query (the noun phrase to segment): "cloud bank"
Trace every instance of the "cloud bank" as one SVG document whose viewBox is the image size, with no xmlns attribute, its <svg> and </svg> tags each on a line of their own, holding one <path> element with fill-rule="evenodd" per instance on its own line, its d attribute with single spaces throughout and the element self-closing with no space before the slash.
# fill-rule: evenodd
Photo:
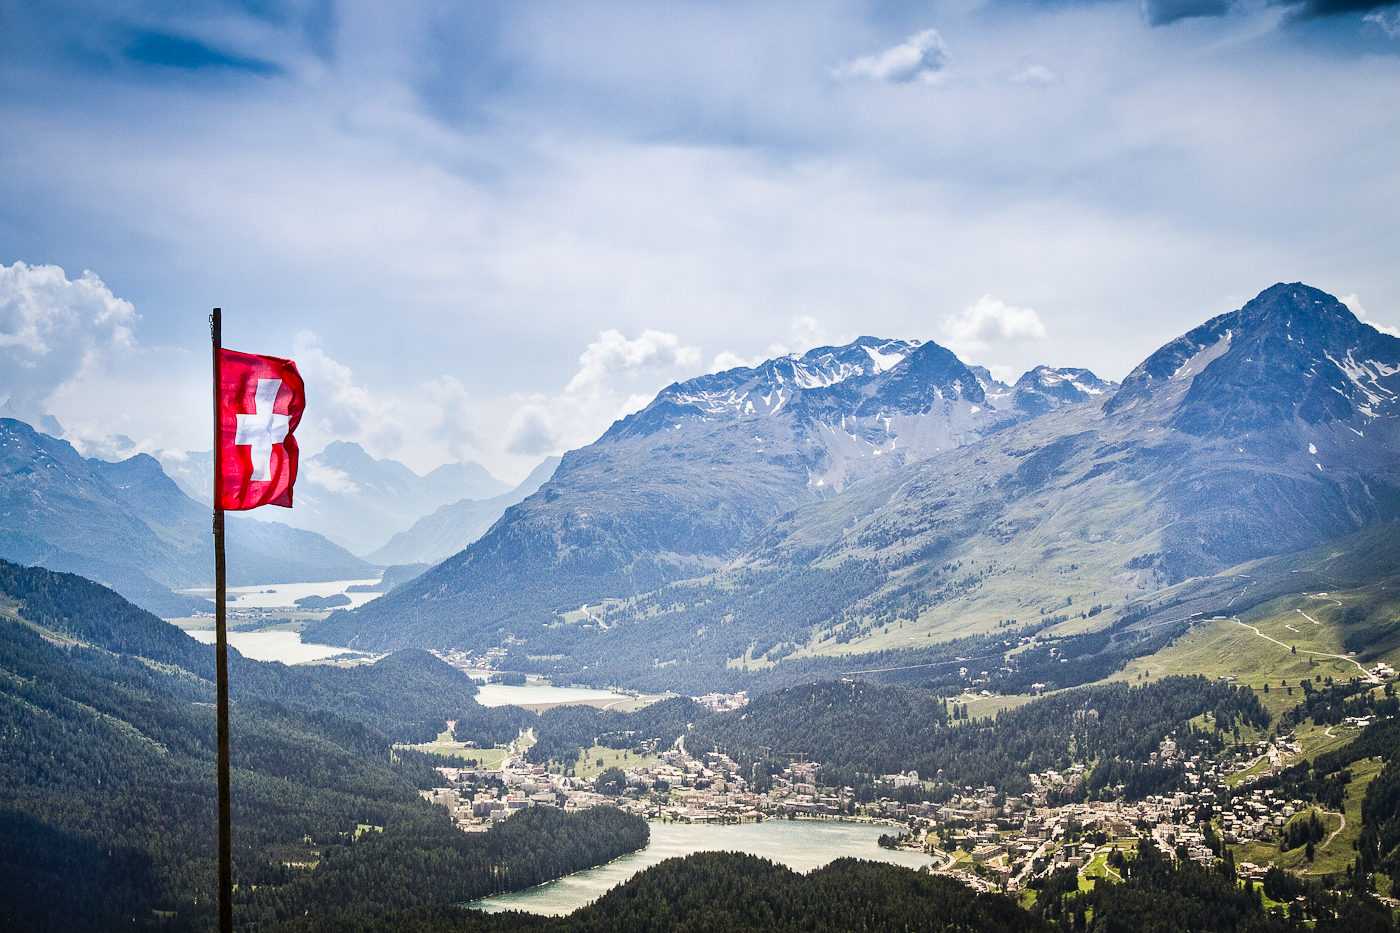
<svg viewBox="0 0 1400 933">
<path fill-rule="evenodd" d="M 63 269 L 52 265 L 29 266 L 19 261 L 8 267 L 0 266 L 0 390 L 7 413 L 38 425 L 54 395 L 78 378 L 95 373 L 114 358 L 135 348 L 132 328 L 138 318 L 132 303 L 116 297 L 94 273 L 86 270 L 80 279 L 69 281 Z"/>
<path fill-rule="evenodd" d="M 1047 336 L 1047 330 L 1034 309 L 1011 306 L 986 294 L 962 313 L 945 317 L 941 325 L 944 345 L 959 355 L 977 355 L 993 347 L 1013 343 L 1044 340 Z"/>
<path fill-rule="evenodd" d="M 694 374 L 701 361 L 700 348 L 683 344 L 676 334 L 647 329 L 638 337 L 630 340 L 615 329 L 609 329 L 588 345 L 579 359 L 579 369 L 560 394 L 549 396 L 537 393 L 524 398 L 507 425 L 506 450 L 524 456 L 541 456 L 592 443 L 612 422 L 645 406 L 655 396 L 655 392 L 626 392 L 639 378 L 670 372 L 683 378 Z"/>
</svg>

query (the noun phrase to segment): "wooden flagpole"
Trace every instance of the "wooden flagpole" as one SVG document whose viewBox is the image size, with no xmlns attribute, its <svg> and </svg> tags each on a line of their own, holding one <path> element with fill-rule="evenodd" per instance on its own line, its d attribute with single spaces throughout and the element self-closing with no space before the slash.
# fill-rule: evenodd
<svg viewBox="0 0 1400 933">
<path fill-rule="evenodd" d="M 213 529 L 215 560 L 217 703 L 219 834 L 219 933 L 233 933 L 230 759 L 229 742 L 229 709 L 227 663 L 225 532 L 224 515 L 221 497 L 222 468 L 220 427 L 221 421 L 221 308 L 214 308 L 209 318 L 213 348 L 213 405 L 214 427 L 213 470 Z"/>
</svg>

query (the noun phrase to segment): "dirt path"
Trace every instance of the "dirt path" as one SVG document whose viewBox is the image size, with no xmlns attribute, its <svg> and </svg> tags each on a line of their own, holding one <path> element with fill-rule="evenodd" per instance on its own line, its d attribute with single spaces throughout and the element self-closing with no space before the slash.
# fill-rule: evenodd
<svg viewBox="0 0 1400 933">
<path fill-rule="evenodd" d="M 1351 663 L 1356 666 L 1362 675 L 1371 683 L 1379 683 L 1379 679 L 1364 668 L 1360 663 L 1349 657 L 1296 648 L 1260 632 L 1257 627 L 1242 622 L 1237 617 L 1232 620 L 1241 626 L 1251 630 L 1258 636 L 1274 643 L 1286 649 L 1320 658 L 1328 658 Z"/>
<path fill-rule="evenodd" d="M 1328 847 L 1336 837 L 1341 832 L 1346 828 L 1346 821 L 1344 813 L 1337 813 L 1340 819 L 1340 824 L 1337 830 L 1333 831 L 1327 838 L 1323 844 L 1323 848 Z M 1318 811 L 1320 812 L 1330 814 L 1331 811 Z"/>
</svg>

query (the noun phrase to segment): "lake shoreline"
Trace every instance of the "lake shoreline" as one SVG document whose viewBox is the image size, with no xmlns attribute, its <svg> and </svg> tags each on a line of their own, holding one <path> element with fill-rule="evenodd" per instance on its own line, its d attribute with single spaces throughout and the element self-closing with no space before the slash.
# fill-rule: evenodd
<svg viewBox="0 0 1400 933">
<path fill-rule="evenodd" d="M 705 851 L 738 851 L 765 858 L 804 874 L 845 856 L 915 868 L 932 867 L 943 860 L 939 855 L 918 851 L 880 848 L 876 840 L 892 825 L 882 822 L 844 818 L 771 819 L 739 824 L 686 823 L 664 820 L 648 820 L 649 838 L 647 846 L 606 863 L 523 890 L 474 900 L 460 906 L 489 913 L 517 910 L 548 916 L 562 916 L 590 903 L 638 873 L 668 859 Z"/>
</svg>

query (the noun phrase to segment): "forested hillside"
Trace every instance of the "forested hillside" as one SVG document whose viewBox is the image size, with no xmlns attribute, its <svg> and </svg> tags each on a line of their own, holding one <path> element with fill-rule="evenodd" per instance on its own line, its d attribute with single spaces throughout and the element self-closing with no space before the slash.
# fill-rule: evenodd
<svg viewBox="0 0 1400 933">
<path fill-rule="evenodd" d="M 424 651 L 401 651 L 373 665 L 347 669 L 321 665 L 291 667 L 247 659 L 229 649 L 230 696 L 239 699 L 269 698 L 288 705 L 340 713 L 377 728 L 395 742 L 415 743 L 429 740 L 444 731 L 447 719 L 475 719 L 494 734 L 509 730 L 506 740 L 514 737 L 517 721 L 506 712 L 495 714 L 478 706 L 474 699 L 477 689 L 474 680 Z M 19 566 L 0 559 L 0 599 L 25 620 L 72 639 L 131 659 L 138 656 L 185 672 L 171 687 L 187 699 L 213 702 L 214 649 L 129 602 L 111 590 L 78 576 Z"/>
<path fill-rule="evenodd" d="M 476 705 L 467 679 L 424 652 L 403 652 L 364 669 L 290 668 L 237 659 L 241 692 L 232 717 L 237 920 L 244 929 L 331 930 L 585 930 L 836 929 L 1021 930 L 1141 929 L 1162 918 L 1152 905 L 1175 905 L 1165 932 L 1202 928 L 1192 918 L 1223 918 L 1220 930 L 1298 930 L 1305 917 L 1321 929 L 1387 929 L 1388 917 L 1363 891 L 1368 871 L 1400 876 L 1399 729 L 1388 719 L 1369 727 L 1356 742 L 1238 790 L 1266 790 L 1336 808 L 1355 762 L 1380 755 L 1387 763 L 1366 791 L 1353 887 L 1306 882 L 1308 911 L 1276 915 L 1228 872 L 1163 862 L 1150 847 L 1118 867 L 1124 882 L 1085 890 L 1047 877 L 1029 913 L 1003 897 L 976 894 L 950 879 L 846 860 L 804 877 L 747 856 L 706 854 L 658 865 L 567 918 L 486 916 L 444 905 L 535 884 L 615 857 L 647 843 L 645 823 L 610 807 L 575 815 L 547 808 L 524 811 L 484 833 L 464 834 L 416 792 L 439 782 L 427 756 L 395 750 L 376 723 L 407 736 L 455 717 L 458 737 L 511 739 L 525 725 L 537 731 L 531 760 L 568 762 L 593 745 L 657 748 L 681 738 L 693 755 L 717 748 L 737 760 L 758 786 L 799 755 L 820 762 L 819 783 L 856 788 L 857 801 L 890 792 L 879 782 L 886 773 L 913 769 L 934 780 L 933 797 L 965 784 L 992 784 L 1009 796 L 1027 789 L 1026 774 L 1083 764 L 1086 778 L 1051 792 L 1058 803 L 1103 794 L 1136 799 L 1185 787 L 1181 767 L 1142 764 L 1169 735 L 1184 754 L 1221 752 L 1242 728 L 1262 732 L 1272 721 L 1253 691 L 1202 677 L 1169 677 L 1140 687 L 1121 683 L 1062 691 L 985 719 L 968 719 L 965 707 L 923 687 L 844 682 L 808 683 L 757 696 L 744 708 L 717 715 L 682 697 L 630 713 L 561 706 L 542 715 Z M 60 574 L 0 563 L 0 899 L 7 923 L 19 929 L 105 928 L 121 924 L 175 930 L 207 928 L 214 903 L 213 711 L 208 704 L 209 649 L 94 584 Z M 1309 685 L 1281 721 L 1327 724 L 1345 716 L 1394 714 L 1397 702 L 1356 682 Z"/>
<path fill-rule="evenodd" d="M 950 723 L 943 700 L 921 690 L 856 683 L 822 683 L 759 696 L 740 712 L 718 715 L 698 725 L 687 743 L 700 748 L 716 746 L 743 764 L 778 761 L 799 753 L 824 764 L 823 783 L 835 786 L 869 785 L 874 776 L 913 769 L 931 780 L 935 775 L 955 785 L 993 785 L 1013 796 L 1029 789 L 1026 774 L 1098 761 L 1105 769 L 1115 760 L 1146 760 L 1166 735 L 1177 732 L 1179 744 L 1199 745 L 1202 752 L 1225 746 L 1234 723 L 1265 727 L 1270 718 L 1252 692 L 1200 677 L 1173 677 L 1138 688 L 1121 683 L 1062 692 L 998 714 L 994 719 Z M 1210 712 L 1214 729 L 1197 731 L 1189 721 Z M 1174 775 L 1164 774 L 1165 784 L 1142 793 L 1163 793 Z"/>
<path fill-rule="evenodd" d="M 560 707 L 547 712 L 535 723 L 539 742 L 529 751 L 531 761 L 573 763 L 581 750 L 596 744 L 628 749 L 655 739 L 662 748 L 681 736 L 693 754 L 717 748 L 740 763 L 744 774 L 776 773 L 799 755 L 823 765 L 819 780 L 829 786 L 852 786 L 867 801 L 881 775 L 913 769 L 929 780 L 937 778 L 952 785 L 993 785 L 1014 796 L 1029 789 L 1027 774 L 1065 768 L 1076 762 L 1092 767 L 1080 796 L 1127 781 L 1130 800 L 1173 789 L 1185 779 L 1182 769 L 1154 768 L 1150 776 L 1130 775 L 1125 762 L 1145 762 L 1165 737 L 1175 734 L 1179 746 L 1210 754 L 1232 743 L 1235 727 L 1267 728 L 1271 718 L 1252 691 L 1201 677 L 1170 677 L 1141 687 L 1119 683 L 1060 692 L 982 720 L 958 719 L 959 706 L 926 689 L 853 682 L 814 682 L 758 696 L 741 709 L 716 715 L 684 699 L 669 700 L 635 713 L 601 712 L 585 707 Z M 1211 728 L 1199 729 L 1191 721 L 1209 713 Z"/>
<path fill-rule="evenodd" d="M 448 906 L 415 909 L 388 916 L 356 921 L 339 918 L 302 918 L 277 929 L 292 933 L 512 933 L 529 929 L 543 933 L 739 933 L 868 931 L 872 933 L 1136 933 L 1363 933 L 1382 933 L 1396 929 L 1388 908 L 1367 894 L 1334 889 L 1272 873 L 1263 884 L 1238 880 L 1231 865 L 1208 869 L 1189 861 L 1167 860 L 1153 845 L 1143 845 L 1116 860 L 1120 880 L 1095 884 L 1082 891 L 1073 870 L 1052 875 L 1027 910 L 1003 895 L 976 893 L 953 880 L 890 865 L 842 859 L 803 876 L 762 859 L 737 853 L 702 853 L 660 863 L 566 917 L 549 918 L 513 913 L 490 915 Z"/>
<path fill-rule="evenodd" d="M 738 853 L 709 852 L 668 860 L 637 875 L 591 904 L 563 918 L 546 919 L 525 914 L 487 915 L 450 906 L 424 909 L 358 923 L 309 918 L 281 927 L 288 933 L 479 933 L 533 930 L 549 933 L 708 933 L 719 931 L 738 933 L 832 933 L 855 930 L 885 933 L 1047 933 L 1054 929 L 1002 895 L 976 893 L 955 881 L 884 864 L 842 858 L 805 876 L 764 859 Z"/>
<path fill-rule="evenodd" d="M 0 612 L 0 906 L 6 924 L 17 929 L 107 929 L 115 926 L 208 929 L 215 905 L 215 727 L 210 684 L 200 676 L 213 652 L 98 586 L 61 574 L 0 564 L 5 600 Z M 359 915 L 524 887 L 604 861 L 646 844 L 644 822 L 605 808 L 578 815 L 542 811 L 471 837 L 454 828 L 446 811 L 423 802 L 417 791 L 441 783 L 424 755 L 395 749 L 374 722 L 407 734 L 462 704 L 481 710 L 460 685 L 471 681 L 427 655 L 411 653 L 357 672 L 239 661 L 240 689 L 230 712 L 237 916 L 241 925 L 313 913 Z"/>
<path fill-rule="evenodd" d="M 1226 933 L 1280 933 L 1309 930 L 1319 933 L 1382 933 L 1396 929 L 1391 910 L 1367 893 L 1333 889 L 1316 881 L 1306 882 L 1285 873 L 1272 871 L 1263 884 L 1239 881 L 1230 862 L 1207 868 L 1189 860 L 1168 860 L 1152 842 L 1140 843 L 1131 857 L 1116 858 L 1120 883 L 1098 883 L 1083 891 L 1073 870 L 1054 874 L 1039 892 L 1033 910 L 1063 931 L 1150 931 L 1164 933 L 1207 931 Z M 1282 906 L 1265 907 L 1265 895 Z"/>
</svg>

